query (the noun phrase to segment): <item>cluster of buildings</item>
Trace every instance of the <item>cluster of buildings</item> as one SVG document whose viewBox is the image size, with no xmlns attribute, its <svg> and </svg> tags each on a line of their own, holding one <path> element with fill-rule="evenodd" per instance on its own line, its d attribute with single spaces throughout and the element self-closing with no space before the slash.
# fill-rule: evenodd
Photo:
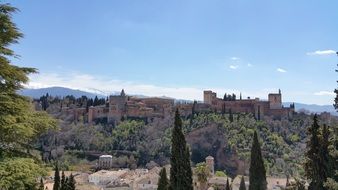
<svg viewBox="0 0 338 190">
<path fill-rule="evenodd" d="M 93 185 L 103 190 L 156 190 L 158 181 L 160 176 L 159 175 L 161 168 L 156 166 L 151 169 L 138 169 L 132 170 L 128 169 L 110 170 L 111 168 L 108 167 L 112 157 L 108 155 L 102 155 L 99 159 L 99 168 L 105 168 L 105 170 L 101 170 L 92 174 L 88 175 L 88 180 L 89 184 Z M 194 185 L 194 189 L 225 190 L 226 188 L 227 179 L 229 179 L 230 184 L 233 190 L 238 190 L 240 185 L 241 177 L 243 176 L 238 176 L 234 179 L 229 178 L 225 176 L 215 176 L 214 159 L 212 156 L 207 156 L 205 160 L 206 167 L 207 167 L 210 173 L 206 183 L 202 186 L 198 180 L 196 175 L 193 176 Z M 286 184 L 286 178 L 281 178 L 267 177 L 268 189 L 279 190 L 284 189 Z M 244 177 L 245 181 L 246 188 L 248 189 L 249 183 L 248 177 Z M 168 178 L 169 178 L 170 165 L 164 166 L 166 167 Z"/>
<path fill-rule="evenodd" d="M 278 93 L 272 93 L 268 94 L 268 100 L 261 100 L 258 98 L 250 99 L 250 97 L 243 99 L 242 98 L 238 99 L 227 100 L 220 98 L 218 98 L 216 93 L 211 91 L 204 91 L 203 97 L 203 102 L 179 103 L 175 103 L 174 99 L 167 98 L 151 97 L 142 98 L 126 95 L 123 89 L 119 95 L 111 95 L 107 100 L 106 105 L 91 107 L 88 110 L 84 108 L 66 108 L 62 109 L 69 114 L 73 115 L 74 119 L 78 119 L 80 116 L 84 116 L 89 123 L 99 120 L 104 120 L 109 123 L 115 123 L 115 124 L 124 119 L 142 119 L 146 121 L 150 121 L 157 118 L 163 118 L 172 114 L 177 107 L 180 111 L 182 116 L 187 116 L 196 113 L 216 112 L 221 113 L 251 113 L 258 119 L 262 118 L 265 116 L 272 116 L 276 118 L 291 117 L 295 110 L 294 103 L 287 107 L 282 106 L 282 95 L 280 89 Z"/>
<path fill-rule="evenodd" d="M 101 188 L 105 190 L 124 190 L 122 189 L 131 190 L 156 190 L 159 177 L 159 173 L 161 169 L 160 167 L 155 167 L 150 170 L 146 169 L 138 169 L 132 170 L 128 169 L 112 170 L 101 170 L 88 176 L 88 181 L 92 184 Z"/>
</svg>

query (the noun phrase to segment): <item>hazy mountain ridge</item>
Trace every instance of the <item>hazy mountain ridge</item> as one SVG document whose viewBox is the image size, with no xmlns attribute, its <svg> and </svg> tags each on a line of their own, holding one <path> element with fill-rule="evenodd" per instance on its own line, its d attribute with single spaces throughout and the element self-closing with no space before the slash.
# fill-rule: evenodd
<svg viewBox="0 0 338 190">
<path fill-rule="evenodd" d="M 50 87 L 46 88 L 30 89 L 29 88 L 19 91 L 20 94 L 34 98 L 38 98 L 46 94 L 47 93 L 50 95 L 63 97 L 68 95 L 72 95 L 78 98 L 79 97 L 83 96 L 83 95 L 88 97 L 93 98 L 96 96 L 100 97 L 98 98 L 106 97 L 106 93 L 101 92 L 99 91 L 89 92 L 82 90 L 68 88 L 62 87 Z M 307 110 L 311 112 L 319 113 L 322 112 L 329 112 L 333 114 L 337 115 L 337 113 L 334 108 L 333 105 L 321 105 L 313 104 L 295 103 L 295 105 L 296 111 Z M 194 102 L 190 100 L 185 100 L 175 99 L 176 102 Z M 283 105 L 288 106 L 293 102 L 284 102 Z M 133 95 L 138 97 L 145 98 L 149 96 L 139 95 Z M 111 94 L 117 94 L 120 93 L 116 91 L 112 91 Z M 166 98 L 171 99 L 171 97 L 162 96 L 162 98 Z"/>
<path fill-rule="evenodd" d="M 76 89 L 72 89 L 63 87 L 47 87 L 49 88 L 45 88 L 31 89 L 27 88 L 19 91 L 20 94 L 34 98 L 38 98 L 46 94 L 47 93 L 52 96 L 58 96 L 63 97 L 68 95 L 72 95 L 78 98 L 82 96 L 86 96 L 90 98 L 95 98 L 95 96 L 98 96 L 100 98 L 105 97 L 105 95 L 100 93 L 96 93 L 88 92 Z"/>
</svg>

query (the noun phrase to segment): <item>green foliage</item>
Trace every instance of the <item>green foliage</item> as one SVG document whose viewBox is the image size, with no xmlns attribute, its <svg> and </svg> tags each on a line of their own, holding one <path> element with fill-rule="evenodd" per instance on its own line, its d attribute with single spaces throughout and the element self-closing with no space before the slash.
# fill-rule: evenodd
<svg viewBox="0 0 338 190">
<path fill-rule="evenodd" d="M 205 162 L 201 162 L 203 163 L 198 163 L 195 168 L 195 174 L 197 177 L 198 182 L 202 185 L 200 186 L 205 186 L 207 182 L 208 178 L 208 177 L 212 176 L 210 175 L 210 171 Z"/>
<path fill-rule="evenodd" d="M 326 182 L 325 181 L 324 185 L 328 190 L 337 190 L 338 188 L 338 182 L 332 178 L 328 178 Z"/>
<path fill-rule="evenodd" d="M 32 159 L 26 158 L 15 158 L 11 159 L 6 159 L 1 161 L 0 164 L 0 189 L 5 190 L 17 190 L 36 189 L 37 183 L 37 179 L 41 176 L 46 175 L 46 174 L 45 170 Z"/>
<path fill-rule="evenodd" d="M 178 110 L 176 110 L 175 117 L 175 123 L 172 134 L 171 158 L 170 160 L 171 164 L 170 173 L 170 189 L 173 190 L 191 190 L 193 189 L 192 182 L 192 174 L 190 162 L 190 155 L 188 147 L 187 147 L 184 135 L 182 131 L 182 121 Z"/>
<path fill-rule="evenodd" d="M 158 183 L 158 187 L 157 190 L 168 190 L 169 184 L 169 183 L 165 167 L 163 167 L 160 172 L 159 174 L 160 176 Z"/>
<path fill-rule="evenodd" d="M 295 182 L 291 182 L 285 189 L 286 190 L 306 190 L 305 185 L 305 181 L 303 180 L 301 180 L 297 178 L 295 178 Z"/>
<path fill-rule="evenodd" d="M 264 162 L 262 157 L 260 145 L 258 139 L 257 133 L 255 130 L 254 134 L 252 146 L 251 151 L 251 156 L 249 172 L 250 174 L 249 182 L 250 180 L 249 186 L 249 190 L 267 190 L 266 171 L 264 166 Z"/>
<path fill-rule="evenodd" d="M 114 149 L 135 151 L 137 147 L 137 144 L 140 139 L 141 135 L 140 133 L 144 126 L 144 123 L 139 121 L 130 121 L 126 120 L 122 122 L 113 130 L 112 135 L 112 142 Z"/>
<path fill-rule="evenodd" d="M 215 174 L 215 176 L 220 177 L 227 177 L 227 175 L 222 171 L 216 171 Z"/>
<path fill-rule="evenodd" d="M 55 120 L 51 119 L 45 112 L 35 112 L 28 98 L 18 95 L 17 91 L 23 88 L 23 84 L 28 83 L 28 74 L 35 73 L 36 69 L 32 68 L 20 67 L 11 64 L 9 57 L 16 57 L 14 51 L 10 49 L 11 45 L 17 43 L 22 35 L 16 26 L 12 21 L 12 14 L 18 10 L 8 4 L 0 4 L 0 93 L 0 179 L 0 189 L 36 189 L 38 179 L 43 173 L 42 166 L 27 157 L 35 157 L 31 154 L 32 144 L 35 139 L 50 128 L 54 128 L 56 124 Z"/>
<path fill-rule="evenodd" d="M 318 121 L 318 117 L 316 114 L 313 118 L 313 123 L 308 131 L 309 135 L 309 139 L 307 143 L 307 148 L 305 166 L 306 176 L 310 181 L 309 188 L 310 190 L 314 189 L 319 190 L 324 189 L 324 183 L 328 176 L 328 135 L 325 128 L 323 135 L 326 137 L 320 137 L 320 127 Z"/>
</svg>

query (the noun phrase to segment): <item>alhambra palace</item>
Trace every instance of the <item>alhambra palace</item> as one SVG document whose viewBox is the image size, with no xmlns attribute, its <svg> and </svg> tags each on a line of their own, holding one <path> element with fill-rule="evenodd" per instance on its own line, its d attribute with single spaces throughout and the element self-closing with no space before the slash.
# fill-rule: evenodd
<svg viewBox="0 0 338 190">
<path fill-rule="evenodd" d="M 286 118 L 291 118 L 293 115 L 295 110 L 294 103 L 287 107 L 282 106 L 282 95 L 280 89 L 278 93 L 272 93 L 268 94 L 268 100 L 260 100 L 259 98 L 251 99 L 249 97 L 245 99 L 240 98 L 238 99 L 225 100 L 221 98 L 218 98 L 216 93 L 211 91 L 204 91 L 204 102 L 199 102 L 195 101 L 192 103 L 175 103 L 174 99 L 154 97 L 140 98 L 126 95 L 123 89 L 119 95 L 110 95 L 105 105 L 88 107 L 90 109 L 80 108 L 64 108 L 62 111 L 73 116 L 76 121 L 81 116 L 86 118 L 85 120 L 89 123 L 100 121 L 116 124 L 124 119 L 141 119 L 147 122 L 173 114 L 176 109 L 179 109 L 181 116 L 186 117 L 194 113 L 207 113 L 211 112 L 222 113 L 250 113 L 254 115 L 256 119 L 261 119 L 265 116 L 271 116 L 277 119 Z"/>
</svg>

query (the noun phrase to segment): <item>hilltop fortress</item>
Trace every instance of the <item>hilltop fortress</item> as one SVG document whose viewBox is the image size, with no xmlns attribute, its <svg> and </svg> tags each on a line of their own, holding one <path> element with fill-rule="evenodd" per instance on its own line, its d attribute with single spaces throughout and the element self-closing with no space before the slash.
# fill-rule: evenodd
<svg viewBox="0 0 338 190">
<path fill-rule="evenodd" d="M 90 123 L 99 121 L 103 121 L 116 124 L 122 120 L 127 119 L 141 119 L 145 121 L 151 121 L 157 118 L 162 118 L 172 115 L 177 107 L 180 111 L 182 116 L 186 117 L 192 114 L 213 112 L 220 113 L 250 113 L 254 115 L 256 119 L 260 120 L 265 116 L 271 116 L 277 119 L 286 118 L 290 118 L 293 116 L 295 109 L 294 104 L 291 104 L 290 107 L 283 107 L 282 102 L 282 95 L 280 89 L 278 93 L 272 93 L 268 94 L 268 100 L 261 100 L 258 98 L 252 99 L 248 98 L 243 100 L 241 96 L 238 100 L 233 94 L 233 97 L 229 99 L 225 97 L 222 99 L 217 97 L 217 93 L 210 91 L 204 91 L 204 98 L 203 102 L 194 101 L 193 103 L 175 103 L 174 99 L 154 97 L 144 98 L 140 98 L 126 95 L 123 89 L 119 95 L 110 95 L 105 105 L 91 107 L 87 110 L 84 108 L 64 108 L 63 111 L 73 115 L 75 120 L 78 120 L 80 116 L 84 116 L 89 124 Z"/>
</svg>

